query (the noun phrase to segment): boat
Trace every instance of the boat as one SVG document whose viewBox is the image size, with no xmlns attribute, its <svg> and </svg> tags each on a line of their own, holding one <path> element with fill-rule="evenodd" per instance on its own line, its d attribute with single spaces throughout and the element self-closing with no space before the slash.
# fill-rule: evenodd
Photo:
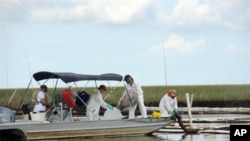
<svg viewBox="0 0 250 141">
<path fill-rule="evenodd" d="M 40 140 L 61 139 L 78 138 L 91 137 L 118 136 L 141 135 L 148 135 L 157 130 L 160 129 L 173 122 L 169 117 L 158 117 L 156 118 L 151 115 L 148 115 L 148 118 L 137 117 L 133 119 L 129 119 L 122 115 L 111 118 L 107 117 L 111 114 L 122 114 L 118 109 L 114 107 L 114 111 L 108 110 L 101 116 L 99 120 L 94 121 L 90 121 L 84 116 L 73 116 L 72 111 L 73 107 L 63 99 L 63 92 L 58 93 L 56 90 L 57 86 L 59 80 L 63 81 L 65 84 L 74 83 L 81 81 L 114 81 L 119 83 L 123 80 L 123 76 L 119 74 L 113 73 L 107 73 L 98 75 L 86 74 L 80 74 L 69 72 L 58 72 L 40 71 L 33 74 L 33 78 L 40 84 L 39 82 L 44 81 L 46 82 L 51 79 L 56 80 L 52 100 L 52 105 L 50 109 L 46 111 L 45 121 L 34 121 L 28 117 L 31 112 L 32 115 L 32 112 L 23 110 L 24 116 L 27 118 L 16 120 L 15 117 L 15 113 L 9 109 L 4 107 L 0 107 L 0 138 L 4 136 L 11 135 L 15 135 L 24 138 L 28 140 Z M 22 107 L 27 107 L 27 105 L 23 104 Z M 72 87 L 67 85 L 67 89 Z M 5 135 L 5 133 L 9 133 Z"/>
</svg>

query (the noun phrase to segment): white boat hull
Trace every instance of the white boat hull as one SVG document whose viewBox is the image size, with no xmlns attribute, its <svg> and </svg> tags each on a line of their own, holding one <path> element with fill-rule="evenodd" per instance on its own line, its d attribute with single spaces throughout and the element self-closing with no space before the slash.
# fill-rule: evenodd
<svg viewBox="0 0 250 141">
<path fill-rule="evenodd" d="M 17 129 L 23 132 L 26 136 L 28 140 L 49 139 L 72 138 L 86 137 L 109 136 L 117 136 L 137 134 L 146 134 L 152 131 L 156 130 L 169 124 L 171 121 L 167 121 L 164 118 L 160 119 L 153 119 L 149 118 L 145 119 L 141 119 L 137 118 L 139 119 L 127 120 L 129 119 L 111 120 L 89 121 L 83 121 L 65 122 L 51 123 L 47 123 L 28 121 L 17 121 L 13 123 L 5 123 L 0 125 L 0 130 L 13 129 Z"/>
</svg>

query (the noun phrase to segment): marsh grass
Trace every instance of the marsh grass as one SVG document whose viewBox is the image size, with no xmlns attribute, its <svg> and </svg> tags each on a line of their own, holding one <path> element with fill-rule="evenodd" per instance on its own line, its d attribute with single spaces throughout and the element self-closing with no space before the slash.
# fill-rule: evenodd
<svg viewBox="0 0 250 141">
<path fill-rule="evenodd" d="M 144 96 L 145 105 L 150 106 L 156 106 L 159 102 L 163 95 L 170 89 L 176 89 L 177 91 L 178 102 L 186 103 L 186 93 L 193 94 L 193 102 L 209 102 L 218 101 L 226 103 L 230 101 L 234 101 L 235 103 L 243 101 L 250 101 L 250 85 L 193 85 L 191 86 L 143 86 Z M 29 89 L 27 92 L 26 89 L 18 89 L 14 97 L 8 106 L 8 102 L 11 96 L 15 89 L 0 89 L 0 105 L 14 109 L 18 108 L 22 102 L 25 103 L 30 103 L 31 97 L 33 91 L 39 88 L 35 88 L 33 89 Z M 118 87 L 107 97 L 106 101 L 111 104 L 115 106 L 117 103 L 124 89 L 123 87 Z M 88 86 L 85 90 L 89 93 L 93 93 L 93 88 Z M 61 93 L 64 88 L 58 88 L 55 93 Z M 49 96 L 52 97 L 53 89 L 49 89 Z M 104 97 L 109 93 L 108 92 L 102 96 Z"/>
</svg>

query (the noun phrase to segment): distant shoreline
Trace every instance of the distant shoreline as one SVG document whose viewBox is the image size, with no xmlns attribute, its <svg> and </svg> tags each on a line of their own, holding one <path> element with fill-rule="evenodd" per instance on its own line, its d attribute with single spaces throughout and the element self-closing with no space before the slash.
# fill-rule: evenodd
<svg viewBox="0 0 250 141">
<path fill-rule="evenodd" d="M 250 107 L 250 84 L 248 85 L 246 84 L 240 85 L 205 85 L 193 86 L 195 85 L 189 86 L 142 86 L 144 93 L 144 102 L 146 106 L 151 106 L 153 107 L 158 106 L 160 99 L 166 94 L 169 89 L 176 89 L 177 93 L 178 103 L 179 107 L 186 107 L 186 94 L 189 93 L 191 97 L 193 94 L 193 100 L 192 107 L 246 107 Z M 21 108 L 20 105 L 22 103 L 30 103 L 33 91 L 39 88 L 32 88 L 27 91 L 26 88 L 21 88 L 16 90 L 16 92 L 13 98 L 11 98 L 15 90 L 16 89 L 0 89 L 0 95 L 1 97 L 0 102 L 0 106 L 8 107 L 12 109 L 16 109 Z M 108 90 L 106 94 L 103 95 L 103 97 L 108 96 L 105 101 L 114 106 L 116 106 L 119 99 L 121 95 L 124 91 L 124 87 L 119 87 L 112 89 L 112 93 L 109 95 L 110 86 L 108 86 Z M 53 87 L 49 87 L 48 93 L 51 98 L 53 97 L 53 93 L 54 91 Z M 91 94 L 92 94 L 94 87 L 86 87 L 84 90 Z M 57 88 L 55 93 L 59 94 L 66 88 Z M 80 87 L 79 89 L 73 88 L 76 92 L 83 89 Z"/>
</svg>

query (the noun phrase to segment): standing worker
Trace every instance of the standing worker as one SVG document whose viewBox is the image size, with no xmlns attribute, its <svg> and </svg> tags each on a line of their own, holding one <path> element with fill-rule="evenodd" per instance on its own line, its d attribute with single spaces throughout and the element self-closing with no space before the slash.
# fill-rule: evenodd
<svg viewBox="0 0 250 141">
<path fill-rule="evenodd" d="M 139 109 L 141 114 L 143 118 L 147 118 L 147 112 L 146 108 L 144 104 L 144 98 L 143 91 L 141 87 L 138 83 L 134 82 L 134 78 L 129 75 L 127 75 L 124 77 L 124 81 L 126 81 L 125 89 L 118 103 L 117 107 L 122 107 L 123 103 L 127 102 L 129 106 L 129 119 L 131 119 L 135 118 L 135 111 L 137 107 L 137 105 L 139 105 Z"/>
<path fill-rule="evenodd" d="M 177 99 L 176 94 L 177 96 L 177 91 L 174 89 L 170 90 L 161 98 L 159 105 L 159 108 L 162 115 L 162 116 L 166 116 L 170 115 L 173 119 L 175 117 L 175 113 L 179 112 L 178 111 L 178 106 Z"/>
<path fill-rule="evenodd" d="M 96 89 L 94 94 L 92 95 L 91 96 L 88 103 L 87 107 L 87 111 L 86 112 L 88 120 L 99 120 L 99 115 L 100 107 L 104 107 L 102 108 L 107 109 L 113 110 L 113 107 L 109 104 L 108 104 L 103 100 L 103 96 L 102 95 L 107 89 L 105 85 L 101 85 L 97 88 L 99 89 Z"/>
</svg>

